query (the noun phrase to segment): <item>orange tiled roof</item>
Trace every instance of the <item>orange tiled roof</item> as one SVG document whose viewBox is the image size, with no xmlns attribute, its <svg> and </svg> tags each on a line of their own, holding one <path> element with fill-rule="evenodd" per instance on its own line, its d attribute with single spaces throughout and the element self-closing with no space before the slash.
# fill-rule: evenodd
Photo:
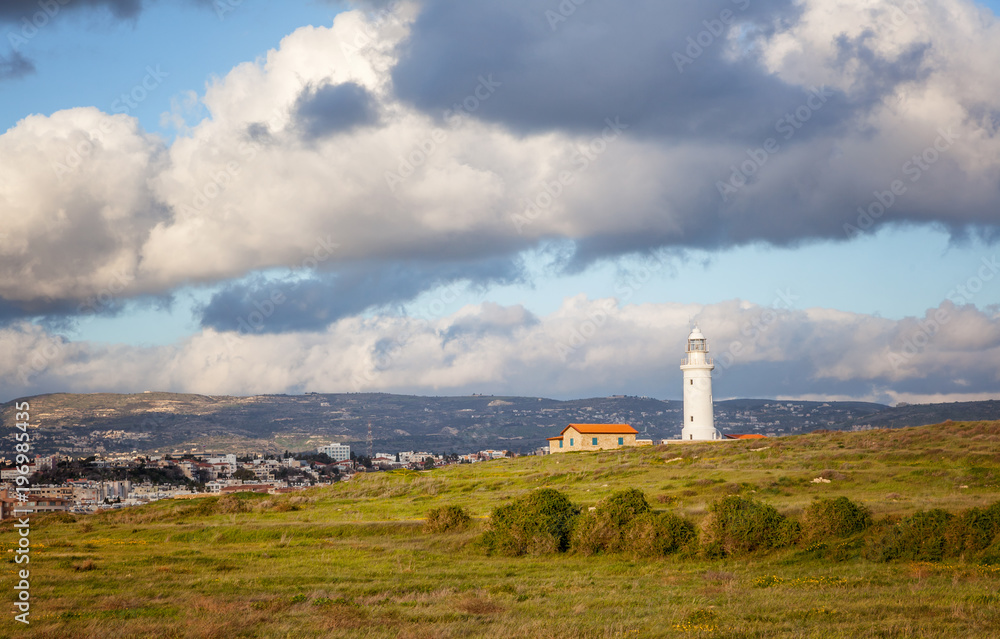
<svg viewBox="0 0 1000 639">
<path fill-rule="evenodd" d="M 569 424 L 559 435 L 563 434 L 571 427 L 581 434 L 638 434 L 637 430 L 627 424 Z"/>
<path fill-rule="evenodd" d="M 766 436 L 758 434 L 726 434 L 725 437 L 732 439 L 743 439 L 748 440 L 761 439 L 765 439 Z"/>
</svg>

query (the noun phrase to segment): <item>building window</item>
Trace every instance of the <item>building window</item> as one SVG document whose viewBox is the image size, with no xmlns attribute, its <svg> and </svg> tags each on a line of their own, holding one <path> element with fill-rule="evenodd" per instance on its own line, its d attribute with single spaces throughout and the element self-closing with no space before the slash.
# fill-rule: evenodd
<svg viewBox="0 0 1000 639">
<path fill-rule="evenodd" d="M 598 444 L 598 438 L 594 437 L 593 439 L 592 437 L 592 444 L 593 446 L 597 446 Z"/>
<path fill-rule="evenodd" d="M 690 418 L 690 421 L 693 422 L 694 420 L 694 418 L 693 414 Z"/>
<path fill-rule="evenodd" d="M 570 446 L 572 447 L 574 444 L 574 440 L 572 437 L 570 440 Z"/>
<path fill-rule="evenodd" d="M 562 448 L 563 446 L 563 441 L 561 440 L 559 440 L 559 448 Z"/>
<path fill-rule="evenodd" d="M 693 379 L 690 379 L 689 382 L 690 384 L 688 385 L 693 385 Z"/>
<path fill-rule="evenodd" d="M 624 443 L 624 439 L 623 437 L 619 437 L 618 440 L 618 445 L 623 445 Z"/>
</svg>

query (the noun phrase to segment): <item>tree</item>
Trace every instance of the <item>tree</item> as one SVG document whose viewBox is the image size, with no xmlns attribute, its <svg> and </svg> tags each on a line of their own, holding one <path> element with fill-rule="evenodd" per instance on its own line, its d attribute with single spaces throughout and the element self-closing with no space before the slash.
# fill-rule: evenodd
<svg viewBox="0 0 1000 639">
<path fill-rule="evenodd" d="M 256 478 L 256 475 L 250 470 L 245 468 L 241 468 L 233 473 L 233 478 L 239 480 L 252 480 Z"/>
<path fill-rule="evenodd" d="M 430 470 L 434 468 L 434 459 L 431 457 L 426 457 L 423 462 L 423 466 L 425 470 Z"/>
</svg>

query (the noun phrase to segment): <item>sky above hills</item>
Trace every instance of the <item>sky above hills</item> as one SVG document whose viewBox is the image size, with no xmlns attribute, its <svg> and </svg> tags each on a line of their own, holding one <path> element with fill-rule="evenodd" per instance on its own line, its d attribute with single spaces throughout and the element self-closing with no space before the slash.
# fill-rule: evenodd
<svg viewBox="0 0 1000 639">
<path fill-rule="evenodd" d="M 717 0 L 701 3 L 489 0 L 469 3 L 212 0 L 17 0 L 0 6 L 0 399 L 53 391 L 177 391 L 230 394 L 366 391 L 540 395 L 561 398 L 616 394 L 679 398 L 684 338 L 697 321 L 717 361 L 715 397 L 948 401 L 997 397 L 1000 381 L 1000 33 L 998 3 L 961 0 Z"/>
</svg>

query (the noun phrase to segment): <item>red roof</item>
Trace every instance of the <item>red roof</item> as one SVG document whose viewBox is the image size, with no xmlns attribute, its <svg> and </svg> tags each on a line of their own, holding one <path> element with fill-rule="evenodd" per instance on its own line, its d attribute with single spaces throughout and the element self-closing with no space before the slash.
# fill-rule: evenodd
<svg viewBox="0 0 1000 639">
<path fill-rule="evenodd" d="M 638 434 L 638 431 L 627 424 L 569 424 L 560 434 L 561 437 L 570 427 L 582 434 Z"/>
</svg>

